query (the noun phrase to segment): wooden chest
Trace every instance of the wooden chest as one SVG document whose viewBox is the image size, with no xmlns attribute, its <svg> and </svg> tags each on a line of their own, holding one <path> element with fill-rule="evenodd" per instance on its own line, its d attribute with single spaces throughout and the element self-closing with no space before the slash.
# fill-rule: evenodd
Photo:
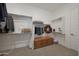
<svg viewBox="0 0 79 59">
<path fill-rule="evenodd" d="M 40 48 L 45 46 L 53 44 L 53 38 L 52 38 L 45 36 L 43 37 L 39 37 L 35 38 L 34 42 L 34 46 L 35 50 L 36 48 Z"/>
</svg>

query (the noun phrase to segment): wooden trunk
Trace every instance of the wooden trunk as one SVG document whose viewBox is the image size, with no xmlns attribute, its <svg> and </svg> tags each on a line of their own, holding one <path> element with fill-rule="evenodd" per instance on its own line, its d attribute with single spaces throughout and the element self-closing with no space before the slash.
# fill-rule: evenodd
<svg viewBox="0 0 79 59">
<path fill-rule="evenodd" d="M 35 50 L 36 48 L 40 48 L 46 46 L 53 44 L 53 38 L 46 36 L 42 37 L 36 37 L 34 41 L 34 46 Z"/>
</svg>

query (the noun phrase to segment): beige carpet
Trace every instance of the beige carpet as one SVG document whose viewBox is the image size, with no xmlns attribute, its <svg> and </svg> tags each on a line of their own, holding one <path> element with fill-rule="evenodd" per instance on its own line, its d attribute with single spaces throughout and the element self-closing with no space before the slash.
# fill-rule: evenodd
<svg viewBox="0 0 79 59">
<path fill-rule="evenodd" d="M 14 49 L 11 53 L 8 54 L 8 56 L 77 56 L 78 55 L 77 51 L 75 51 L 71 49 L 69 49 L 57 44 L 53 44 L 55 45 L 50 45 L 42 48 L 36 49 L 33 50 L 25 47 L 21 48 Z M 6 50 L 9 51 L 11 50 Z"/>
</svg>

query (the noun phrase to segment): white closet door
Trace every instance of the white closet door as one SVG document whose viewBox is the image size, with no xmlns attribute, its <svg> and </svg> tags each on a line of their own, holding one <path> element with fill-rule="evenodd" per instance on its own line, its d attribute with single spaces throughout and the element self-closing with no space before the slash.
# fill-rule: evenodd
<svg viewBox="0 0 79 59">
<path fill-rule="evenodd" d="M 70 13 L 66 15 L 65 18 L 65 44 L 64 44 L 67 48 L 71 48 L 71 43 L 70 45 L 71 40 L 70 31 Z"/>
<path fill-rule="evenodd" d="M 79 21 L 78 8 L 74 8 L 76 9 L 71 10 L 70 23 L 70 44 L 71 48 L 77 50 L 78 52 L 78 50 L 79 45 L 78 47 L 79 40 L 79 35 L 78 37 L 79 31 L 79 25 L 78 27 Z"/>
</svg>

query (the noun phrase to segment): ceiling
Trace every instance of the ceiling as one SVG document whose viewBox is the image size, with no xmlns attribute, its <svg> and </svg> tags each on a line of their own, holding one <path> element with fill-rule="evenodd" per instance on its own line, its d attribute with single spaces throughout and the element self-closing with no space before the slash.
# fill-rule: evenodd
<svg viewBox="0 0 79 59">
<path fill-rule="evenodd" d="M 40 8 L 47 10 L 52 12 L 58 9 L 59 8 L 63 7 L 62 6 L 66 4 L 67 3 L 27 3 L 27 5 L 28 5 Z"/>
</svg>

